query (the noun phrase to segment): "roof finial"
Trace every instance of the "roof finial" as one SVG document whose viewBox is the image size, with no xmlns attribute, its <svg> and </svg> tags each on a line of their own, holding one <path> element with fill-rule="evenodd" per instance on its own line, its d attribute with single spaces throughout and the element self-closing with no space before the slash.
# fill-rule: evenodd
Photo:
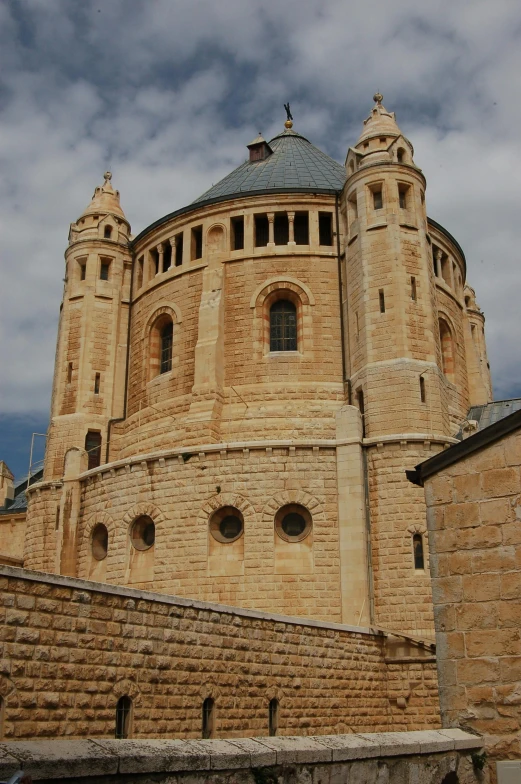
<svg viewBox="0 0 521 784">
<path fill-rule="evenodd" d="M 293 118 L 290 109 L 290 105 L 288 101 L 288 103 L 283 105 L 286 111 L 287 117 L 285 124 L 286 129 L 290 130 L 293 126 L 293 121 L 292 123 Z"/>
<path fill-rule="evenodd" d="M 104 174 L 105 184 L 110 181 L 112 177 L 112 173 L 110 171 L 106 171 Z"/>
<path fill-rule="evenodd" d="M 374 94 L 373 99 L 377 105 L 381 105 L 383 100 L 383 95 L 378 91 Z"/>
</svg>

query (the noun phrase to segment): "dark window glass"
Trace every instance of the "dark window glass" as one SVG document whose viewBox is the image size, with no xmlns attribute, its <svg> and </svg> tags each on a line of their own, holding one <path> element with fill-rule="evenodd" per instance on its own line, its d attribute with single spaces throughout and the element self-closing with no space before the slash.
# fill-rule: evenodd
<svg viewBox="0 0 521 784">
<path fill-rule="evenodd" d="M 109 279 L 110 262 L 102 262 L 100 268 L 100 279 L 103 280 L 108 281 Z"/>
<path fill-rule="evenodd" d="M 80 262 L 80 280 L 85 280 L 86 276 L 86 263 L 82 262 Z"/>
<path fill-rule="evenodd" d="M 416 279 L 414 276 L 413 276 L 411 276 L 411 299 L 416 302 L 417 298 Z"/>
<path fill-rule="evenodd" d="M 426 394 L 425 381 L 423 377 L 424 376 L 420 376 L 420 398 L 422 403 L 426 403 Z"/>
<path fill-rule="evenodd" d="M 309 214 L 307 213 L 296 213 L 294 221 L 294 238 L 297 245 L 309 245 Z"/>
<path fill-rule="evenodd" d="M 183 259 L 183 234 L 181 233 L 176 236 L 176 245 L 175 262 L 175 266 L 181 266 Z"/>
<path fill-rule="evenodd" d="M 269 224 L 268 219 L 266 215 L 255 215 L 255 247 L 263 247 L 267 246 L 269 238 Z"/>
<path fill-rule="evenodd" d="M 282 529 L 287 536 L 296 537 L 301 536 L 306 527 L 306 522 L 303 516 L 295 512 L 291 512 L 283 518 L 281 525 Z"/>
<path fill-rule="evenodd" d="M 237 250 L 244 249 L 244 219 L 243 215 L 238 217 L 232 218 L 232 249 Z"/>
<path fill-rule="evenodd" d="M 101 463 L 101 449 L 102 437 L 100 431 L 91 431 L 89 430 L 86 436 L 85 443 L 85 449 L 88 454 L 88 469 L 97 468 Z"/>
<path fill-rule="evenodd" d="M 163 263 L 163 271 L 167 270 L 171 267 L 172 261 L 172 247 L 169 241 L 164 242 Z"/>
<path fill-rule="evenodd" d="M 319 213 L 319 241 L 320 245 L 330 246 L 333 244 L 332 223 L 332 213 Z"/>
<path fill-rule="evenodd" d="M 127 696 L 123 696 L 118 701 L 116 711 L 116 718 L 115 739 L 125 739 L 129 737 L 130 729 L 130 722 L 132 706 L 132 700 Z"/>
<path fill-rule="evenodd" d="M 173 335 L 173 323 L 171 322 L 165 325 L 161 331 L 160 371 L 161 374 L 168 372 L 172 369 L 172 357 Z"/>
<path fill-rule="evenodd" d="M 277 734 L 278 726 L 278 722 L 279 704 L 278 700 L 274 698 L 275 699 L 270 700 L 269 707 L 269 736 L 274 736 Z"/>
<path fill-rule="evenodd" d="M 242 520 L 236 516 L 228 515 L 219 523 L 219 530 L 222 536 L 227 539 L 234 539 L 238 537 L 242 530 Z"/>
<path fill-rule="evenodd" d="M 214 731 L 214 700 L 211 698 L 206 698 L 203 703 L 202 710 L 202 738 L 209 738 L 213 737 Z"/>
<path fill-rule="evenodd" d="M 374 208 L 375 210 L 382 209 L 383 207 L 383 199 L 382 192 L 383 191 L 379 190 L 377 191 L 373 191 L 373 198 Z"/>
<path fill-rule="evenodd" d="M 100 373 L 96 373 L 95 375 L 94 394 L 98 395 L 100 390 Z"/>
<path fill-rule="evenodd" d="M 379 290 L 379 300 L 380 312 L 383 313 L 385 312 L 385 298 L 383 289 Z"/>
<path fill-rule="evenodd" d="M 421 534 L 414 534 L 413 539 L 414 565 L 415 569 L 423 570 L 424 568 L 423 538 Z"/>
<path fill-rule="evenodd" d="M 194 260 L 202 258 L 202 239 L 203 241 L 202 227 L 200 226 L 192 229 L 192 259 Z"/>
<path fill-rule="evenodd" d="M 270 310 L 270 351 L 297 351 L 297 326 L 296 307 L 292 302 L 285 300 L 279 300 L 273 304 Z"/>
<path fill-rule="evenodd" d="M 112 227 L 108 225 L 104 227 L 104 238 L 111 238 L 112 232 Z"/>
<path fill-rule="evenodd" d="M 287 214 L 282 214 L 280 215 L 275 215 L 274 222 L 274 240 L 276 245 L 286 245 L 289 240 L 289 224 Z"/>
<path fill-rule="evenodd" d="M 405 209 L 407 200 L 406 195 L 406 191 L 402 189 L 400 190 L 399 191 L 399 204 L 400 208 Z"/>
</svg>

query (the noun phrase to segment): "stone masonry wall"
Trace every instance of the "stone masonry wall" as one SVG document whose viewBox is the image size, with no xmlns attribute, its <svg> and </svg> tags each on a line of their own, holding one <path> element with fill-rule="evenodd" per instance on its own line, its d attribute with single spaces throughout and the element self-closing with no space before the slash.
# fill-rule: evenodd
<svg viewBox="0 0 521 784">
<path fill-rule="evenodd" d="M 366 629 L 274 616 L 67 578 L 40 574 L 4 566 L 0 568 L 0 693 L 4 700 L 3 739 L 68 737 L 113 738 L 116 706 L 120 696 L 129 696 L 133 702 L 131 733 L 136 738 L 201 738 L 201 707 L 206 697 L 215 699 L 215 737 L 233 737 L 268 735 L 268 704 L 273 697 L 279 700 L 279 734 L 321 735 L 331 733 L 437 728 L 439 724 L 436 692 L 433 688 L 433 661 L 428 658 L 414 671 L 416 679 L 405 705 L 398 706 L 395 691 L 391 697 L 384 636 Z M 411 664 L 402 664 L 404 678 Z"/>
<path fill-rule="evenodd" d="M 468 727 L 483 733 L 491 758 L 520 758 L 521 751 L 521 432 L 514 433 L 462 459 L 425 481 L 428 516 L 441 705 L 444 726 Z"/>
</svg>

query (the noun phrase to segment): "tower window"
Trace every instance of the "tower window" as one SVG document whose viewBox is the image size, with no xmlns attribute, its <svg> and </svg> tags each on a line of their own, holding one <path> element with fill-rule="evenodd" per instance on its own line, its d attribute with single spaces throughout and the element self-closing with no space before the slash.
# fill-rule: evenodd
<svg viewBox="0 0 521 784">
<path fill-rule="evenodd" d="M 380 137 L 379 142 L 382 144 L 386 144 L 386 137 Z"/>
<path fill-rule="evenodd" d="M 451 330 L 447 322 L 443 319 L 439 319 L 439 330 L 441 347 L 442 361 L 442 369 L 444 374 L 448 379 L 449 381 L 454 382 L 455 369 L 454 344 Z"/>
<path fill-rule="evenodd" d="M 232 250 L 240 250 L 244 249 L 244 216 L 238 216 L 231 219 L 232 237 Z"/>
<path fill-rule="evenodd" d="M 411 297 L 412 301 L 416 301 L 417 299 L 416 278 L 413 276 L 411 276 Z"/>
<path fill-rule="evenodd" d="M 102 437 L 100 431 L 94 431 L 88 430 L 85 440 L 85 449 L 88 454 L 88 470 L 98 467 L 101 463 L 101 451 Z"/>
<path fill-rule="evenodd" d="M 197 227 L 192 228 L 192 252 L 191 256 L 192 260 L 194 260 L 202 258 L 202 239 L 203 241 L 202 225 Z"/>
<path fill-rule="evenodd" d="M 112 228 L 110 225 L 106 225 L 104 228 L 104 238 L 110 239 L 112 235 Z"/>
<path fill-rule="evenodd" d="M 362 389 L 358 389 L 356 394 L 357 396 L 357 401 L 362 421 L 362 437 L 365 438 L 366 434 L 365 418 L 364 395 Z"/>
<path fill-rule="evenodd" d="M 118 701 L 116 709 L 116 716 L 115 739 L 125 739 L 130 737 L 131 733 L 132 702 L 131 698 L 127 696 L 123 696 Z"/>
<path fill-rule="evenodd" d="M 276 736 L 278 729 L 279 707 L 279 701 L 275 698 L 270 700 L 269 705 L 269 736 Z"/>
<path fill-rule="evenodd" d="M 67 369 L 67 383 L 71 385 L 72 380 L 73 368 L 73 363 L 69 361 Z"/>
<path fill-rule="evenodd" d="M 177 234 L 175 238 L 176 243 L 175 250 L 175 266 L 181 266 L 183 261 L 183 232 Z"/>
<path fill-rule="evenodd" d="M 172 247 L 170 241 L 167 240 L 163 246 L 163 272 L 167 271 L 171 267 L 172 263 Z"/>
<path fill-rule="evenodd" d="M 105 281 L 109 281 L 110 271 L 110 261 L 101 261 L 100 268 L 100 279 Z"/>
<path fill-rule="evenodd" d="M 160 374 L 170 372 L 172 368 L 173 329 L 173 322 L 169 321 L 163 328 L 161 331 L 160 364 Z"/>
<path fill-rule="evenodd" d="M 290 300 L 279 300 L 270 307 L 270 351 L 274 352 L 279 351 L 297 351 L 297 318 L 296 307 Z"/>
<path fill-rule="evenodd" d="M 215 704 L 213 698 L 209 697 L 204 700 L 202 708 L 202 738 L 207 739 L 212 738 L 214 734 Z"/>
<path fill-rule="evenodd" d="M 420 399 L 422 403 L 426 403 L 426 395 L 425 380 L 422 374 L 419 378 L 420 392 Z"/>
<path fill-rule="evenodd" d="M 282 214 L 276 214 L 274 218 L 274 240 L 276 245 L 287 245 L 289 240 L 289 223 L 287 213 Z"/>
<path fill-rule="evenodd" d="M 407 209 L 408 205 L 408 196 L 409 186 L 401 183 L 398 187 L 399 205 L 401 209 Z"/>
<path fill-rule="evenodd" d="M 319 213 L 319 244 L 326 246 L 332 246 L 333 242 L 332 219 L 332 213 Z"/>
<path fill-rule="evenodd" d="M 384 290 L 380 288 L 379 293 L 379 305 L 380 311 L 381 313 L 385 313 L 385 299 Z"/>
<path fill-rule="evenodd" d="M 159 253 L 157 248 L 150 248 L 149 252 L 151 267 L 153 271 L 153 276 L 158 275 L 159 271 Z"/>
<path fill-rule="evenodd" d="M 100 387 L 100 373 L 96 373 L 95 375 L 94 392 L 95 395 L 99 395 Z"/>
<path fill-rule="evenodd" d="M 269 239 L 269 224 L 268 219 L 266 215 L 259 214 L 255 216 L 255 247 L 263 247 L 267 246 Z"/>
<path fill-rule="evenodd" d="M 138 260 L 137 276 L 137 280 L 136 284 L 138 291 L 142 287 L 143 283 L 144 265 L 144 258 L 142 255 Z"/>
<path fill-rule="evenodd" d="M 403 148 L 398 148 L 397 153 L 397 159 L 398 163 L 403 163 L 404 161 L 405 156 L 405 152 Z"/>
<path fill-rule="evenodd" d="M 414 567 L 417 570 L 424 570 L 424 559 L 423 542 L 423 538 L 421 534 L 413 534 L 413 545 Z"/>
<path fill-rule="evenodd" d="M 83 260 L 78 261 L 78 262 L 80 274 L 80 280 L 83 281 L 86 279 L 86 262 L 87 261 Z"/>
<path fill-rule="evenodd" d="M 372 196 L 373 194 L 373 205 L 375 210 L 378 210 L 383 208 L 383 197 L 382 190 L 381 189 L 373 191 Z"/>
<path fill-rule="evenodd" d="M 297 245 L 309 245 L 309 212 L 301 212 L 295 214 L 294 225 L 294 238 Z"/>
</svg>

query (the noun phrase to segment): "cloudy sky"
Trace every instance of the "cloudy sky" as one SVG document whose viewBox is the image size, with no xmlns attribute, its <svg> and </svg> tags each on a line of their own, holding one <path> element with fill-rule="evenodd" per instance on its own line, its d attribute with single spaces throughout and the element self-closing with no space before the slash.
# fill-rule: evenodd
<svg viewBox="0 0 521 784">
<path fill-rule="evenodd" d="M 45 432 L 48 420 L 56 335 L 68 226 L 85 208 L 105 169 L 110 168 L 134 234 L 159 217 L 190 202 L 246 158 L 245 146 L 260 129 L 267 138 L 283 129 L 283 103 L 290 100 L 297 130 L 342 163 L 348 146 L 356 140 L 377 88 L 415 148 L 415 160 L 427 176 L 428 213 L 457 237 L 467 256 L 469 280 L 487 317 L 487 339 L 496 399 L 521 395 L 520 256 L 521 5 L 518 0 L 363 0 L 11 0 L 0 4 L 0 455 L 19 476 L 27 470 L 31 432 Z"/>
</svg>

